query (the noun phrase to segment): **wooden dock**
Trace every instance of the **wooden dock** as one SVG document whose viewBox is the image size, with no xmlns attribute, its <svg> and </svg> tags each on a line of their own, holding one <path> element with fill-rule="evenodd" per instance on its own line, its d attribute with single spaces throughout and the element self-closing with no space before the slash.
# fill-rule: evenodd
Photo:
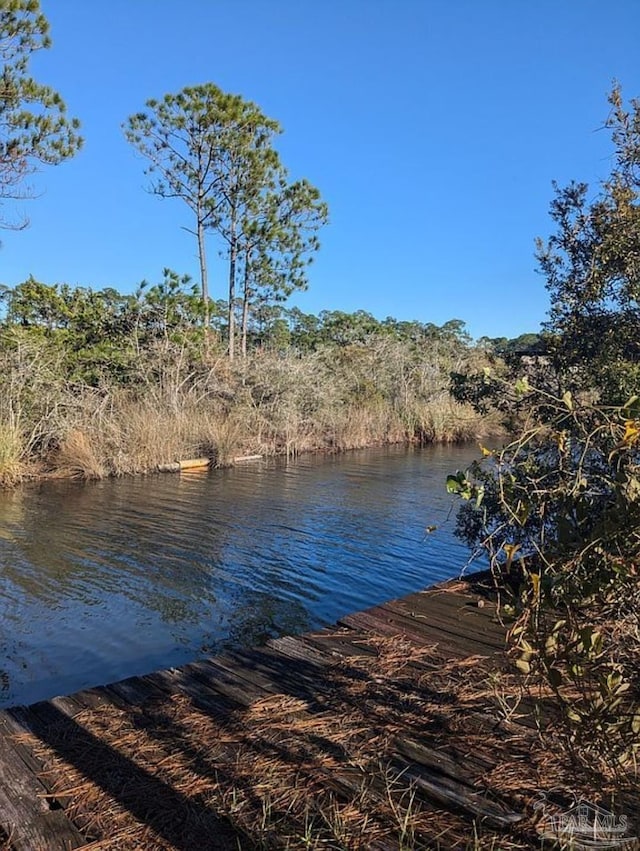
<svg viewBox="0 0 640 851">
<path fill-rule="evenodd" d="M 0 848 L 23 851 L 159 849 L 318 848 L 372 849 L 451 848 L 534 848 L 526 795 L 536 790 L 536 773 L 522 767 L 505 780 L 504 765 L 508 751 L 512 765 L 525 766 L 536 736 L 526 718 L 520 718 L 506 695 L 503 705 L 485 685 L 503 663 L 504 629 L 482 584 L 450 583 L 346 617 L 334 627 L 305 635 L 274 640 L 262 648 L 238 651 L 0 713 Z"/>
</svg>

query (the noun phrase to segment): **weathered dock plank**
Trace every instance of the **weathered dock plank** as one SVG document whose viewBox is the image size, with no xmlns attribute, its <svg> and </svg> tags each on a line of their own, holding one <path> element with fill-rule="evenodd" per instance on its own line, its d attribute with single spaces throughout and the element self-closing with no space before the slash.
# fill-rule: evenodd
<svg viewBox="0 0 640 851">
<path fill-rule="evenodd" d="M 113 744 L 98 737 L 75 718 L 84 710 L 74 697 L 40 702 L 29 707 L 8 711 L 24 728 L 82 775 L 85 783 L 92 784 L 112 802 L 127 811 L 135 824 L 140 824 L 163 842 L 162 846 L 182 851 L 191 851 L 195 848 L 212 848 L 211 837 L 220 838 L 220 848 L 230 848 L 236 836 L 225 818 L 198 802 L 196 807 L 190 796 L 182 790 L 175 788 L 157 775 L 153 765 L 143 765 L 114 748 Z M 45 851 L 81 847 L 81 845 L 70 845 L 65 829 L 67 819 L 62 811 L 52 811 L 60 823 L 49 837 L 43 833 L 43 817 L 36 812 L 32 815 L 25 811 L 25 829 L 31 832 L 23 844 L 18 844 L 11 834 L 9 839 L 11 851 Z M 12 787 L 7 796 L 15 805 L 16 797 Z M 116 839 L 110 847 L 115 851 L 121 847 Z M 73 819 L 80 823 L 84 816 L 80 813 Z M 166 816 L 170 813 L 183 814 L 174 819 Z M 185 830 L 184 821 L 192 821 L 189 830 Z"/>
<path fill-rule="evenodd" d="M 406 780 L 413 783 L 433 799 L 448 808 L 454 807 L 466 812 L 472 817 L 501 828 L 509 827 L 523 820 L 524 816 L 499 803 L 488 799 L 482 794 L 471 789 L 468 785 L 455 781 L 445 775 L 433 773 L 404 760 L 398 760 L 398 769 Z"/>
<path fill-rule="evenodd" d="M 260 648 L 232 650 L 179 666 L 0 713 L 0 826 L 9 837 L 4 845 L 12 851 L 73 849 L 102 838 L 94 814 L 85 815 L 58 777 L 57 786 L 41 756 L 43 751 L 71 770 L 130 815 L 137 830 L 146 825 L 163 849 L 246 847 L 211 803 L 212 792 L 192 794 L 182 780 L 175 788 L 154 759 L 193 766 L 196 788 L 216 788 L 217 779 L 254 747 L 257 758 L 277 760 L 322 795 L 330 795 L 337 805 L 374 812 L 374 801 L 382 812 L 392 799 L 389 783 L 412 784 L 424 812 L 440 813 L 443 809 L 507 829 L 523 818 L 506 799 L 481 785 L 498 758 L 447 741 L 448 731 L 437 726 L 446 715 L 448 697 L 430 685 L 429 676 L 443 664 L 455 664 L 470 657 L 498 658 L 503 653 L 505 629 L 496 618 L 494 605 L 472 593 L 440 588 L 394 600 L 342 618 L 337 625 L 300 636 L 275 639 Z M 211 743 L 215 755 L 199 753 L 189 728 L 188 706 L 201 715 L 192 720 L 214 731 Z M 481 734 L 495 723 L 479 705 L 469 726 Z M 387 680 L 375 670 L 379 660 L 393 667 L 396 656 L 403 675 Z M 398 847 L 379 830 L 366 847 L 382 849 Z M 383 755 L 387 762 L 380 775 L 371 774 L 371 764 Z M 139 759 L 135 747 L 138 729 L 147 746 Z M 118 730 L 126 730 L 127 750 L 120 752 Z M 359 759 L 352 761 L 347 748 L 360 742 Z M 354 721 L 341 735 L 340 718 L 345 715 Z M 255 719 L 264 717 L 267 726 L 255 728 Z M 170 820 L 167 812 L 184 814 Z"/>
<path fill-rule="evenodd" d="M 400 614 L 389 608 L 379 606 L 365 611 L 346 616 L 339 620 L 338 624 L 372 633 L 391 636 L 400 634 L 405 636 L 418 646 L 438 645 L 441 650 L 452 658 L 462 658 L 472 655 L 488 656 L 503 651 L 505 641 L 499 642 L 490 636 L 466 634 L 463 628 L 452 624 L 448 625 L 445 618 L 413 618 Z"/>
<path fill-rule="evenodd" d="M 55 802 L 50 796 L 50 791 L 37 777 L 42 767 L 30 756 L 24 759 L 24 749 L 17 750 L 9 732 L 20 728 L 3 713 L 3 725 L 0 737 L 0 823 L 14 851 L 67 851 L 86 845 L 86 839 L 66 816 L 63 811 L 52 806 Z"/>
<path fill-rule="evenodd" d="M 504 648 L 504 629 L 495 618 L 495 608 L 487 606 L 480 608 L 476 605 L 458 599 L 446 602 L 442 599 L 446 595 L 442 595 L 438 598 L 421 596 L 390 601 L 382 605 L 382 609 L 421 624 L 437 627 L 446 634 L 461 638 L 469 638 L 500 650 Z"/>
<path fill-rule="evenodd" d="M 302 642 L 309 647 L 312 652 L 316 651 L 334 660 L 353 657 L 371 657 L 375 655 L 375 650 L 369 646 L 370 632 L 354 627 L 341 627 L 338 626 L 300 636 Z"/>
</svg>

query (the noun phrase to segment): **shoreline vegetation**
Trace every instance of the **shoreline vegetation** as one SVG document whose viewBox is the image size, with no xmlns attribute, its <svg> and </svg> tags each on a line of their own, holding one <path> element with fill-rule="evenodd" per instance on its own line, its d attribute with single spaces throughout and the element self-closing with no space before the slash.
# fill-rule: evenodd
<svg viewBox="0 0 640 851">
<path fill-rule="evenodd" d="M 161 284 L 139 288 L 134 295 L 121 295 L 115 291 L 42 284 L 32 279 L 0 292 L 0 468 L 0 485 L 8 487 L 30 478 L 63 477 L 87 480 L 149 472 L 182 459 L 208 457 L 213 465 L 224 466 L 240 455 L 293 456 L 309 452 L 332 453 L 379 445 L 445 443 L 485 439 L 503 433 L 499 414 L 477 414 L 469 404 L 456 401 L 449 392 L 450 373 L 480 370 L 492 357 L 487 340 L 474 345 L 458 319 L 440 326 L 391 319 L 380 321 L 362 310 L 352 314 L 326 310 L 318 316 L 273 307 L 252 323 L 246 356 L 230 362 L 224 324 L 225 305 L 212 305 L 220 322 L 204 333 L 199 300 L 187 280 L 166 269 Z"/>
</svg>

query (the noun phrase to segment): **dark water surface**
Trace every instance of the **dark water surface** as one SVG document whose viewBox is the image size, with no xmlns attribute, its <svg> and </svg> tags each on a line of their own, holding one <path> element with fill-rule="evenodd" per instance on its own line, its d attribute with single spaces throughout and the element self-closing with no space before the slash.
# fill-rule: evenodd
<svg viewBox="0 0 640 851">
<path fill-rule="evenodd" d="M 257 644 L 274 635 L 307 631 L 332 622 L 340 616 L 410 592 L 459 573 L 469 555 L 453 536 L 453 513 L 445 524 L 452 502 L 444 487 L 446 474 L 469 463 L 478 451 L 473 447 L 367 450 L 334 457 L 306 457 L 291 463 L 259 463 L 227 470 L 142 477 L 83 484 L 69 482 L 43 483 L 0 494 L 0 705 L 30 702 L 178 664 L 231 644 Z M 427 524 L 444 524 L 434 535 L 424 538 Z"/>
</svg>

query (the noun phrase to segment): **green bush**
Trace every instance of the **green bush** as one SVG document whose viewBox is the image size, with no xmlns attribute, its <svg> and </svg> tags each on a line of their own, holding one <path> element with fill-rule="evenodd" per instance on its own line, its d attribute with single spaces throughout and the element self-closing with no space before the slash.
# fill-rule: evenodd
<svg viewBox="0 0 640 851">
<path fill-rule="evenodd" d="M 502 601 L 502 613 L 513 619 L 509 633 L 510 648 L 517 667 L 549 696 L 564 725 L 568 744 L 585 764 L 603 770 L 623 772 L 636 765 L 640 742 L 640 400 L 633 396 L 624 406 L 604 406 L 566 392 L 557 397 L 524 381 L 508 387 L 529 412 L 521 433 L 501 450 L 489 451 L 468 470 L 449 477 L 447 488 L 465 500 L 457 522 L 457 534 L 471 546 L 487 554 Z"/>
</svg>

